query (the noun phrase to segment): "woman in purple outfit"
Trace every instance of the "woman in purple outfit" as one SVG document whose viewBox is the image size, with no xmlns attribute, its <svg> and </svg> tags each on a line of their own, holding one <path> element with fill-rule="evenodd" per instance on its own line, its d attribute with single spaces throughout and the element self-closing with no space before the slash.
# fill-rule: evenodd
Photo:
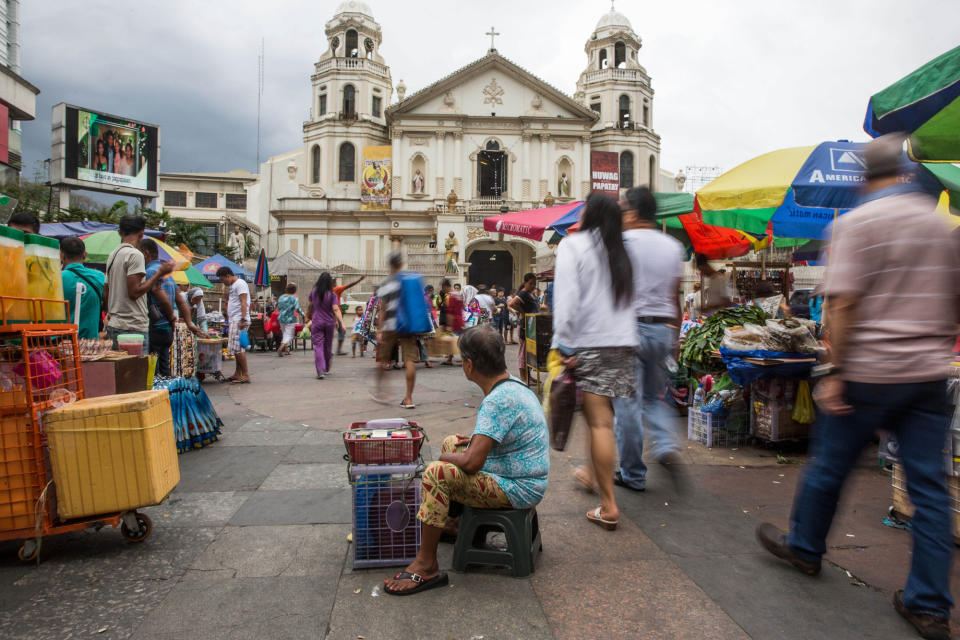
<svg viewBox="0 0 960 640">
<path fill-rule="evenodd" d="M 314 351 L 317 379 L 323 379 L 330 369 L 334 331 L 338 326 L 342 328 L 343 324 L 340 306 L 337 303 L 337 298 L 333 291 L 333 281 L 331 275 L 327 272 L 322 272 L 309 296 L 307 312 L 307 317 L 312 319 L 311 334 Z"/>
</svg>

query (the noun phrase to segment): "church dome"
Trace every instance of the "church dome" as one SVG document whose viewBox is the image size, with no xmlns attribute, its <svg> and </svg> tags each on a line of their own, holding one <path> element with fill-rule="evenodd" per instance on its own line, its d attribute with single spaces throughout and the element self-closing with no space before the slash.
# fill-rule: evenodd
<svg viewBox="0 0 960 640">
<path fill-rule="evenodd" d="M 596 26 L 596 30 L 608 27 L 625 27 L 632 30 L 632 26 L 628 19 L 622 14 L 611 8 L 609 12 L 603 15 L 598 22 Z"/>
<path fill-rule="evenodd" d="M 340 3 L 334 15 L 337 15 L 345 13 L 359 13 L 369 17 L 373 18 L 372 10 L 367 3 L 357 0 L 348 0 Z"/>
</svg>

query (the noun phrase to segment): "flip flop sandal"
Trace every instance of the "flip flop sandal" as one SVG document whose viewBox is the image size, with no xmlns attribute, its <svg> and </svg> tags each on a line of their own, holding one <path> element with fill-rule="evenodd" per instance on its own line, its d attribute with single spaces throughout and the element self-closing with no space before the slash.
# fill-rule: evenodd
<svg viewBox="0 0 960 640">
<path fill-rule="evenodd" d="M 441 572 L 436 576 L 429 579 L 425 579 L 418 574 L 405 572 L 401 572 L 394 577 L 394 580 L 410 580 L 418 584 L 411 589 L 401 590 L 392 590 L 388 587 L 384 585 L 384 592 L 393 595 L 402 596 L 411 595 L 426 590 L 449 585 L 449 580 L 448 576 L 445 572 Z"/>
<path fill-rule="evenodd" d="M 249 384 L 251 379 L 247 378 L 236 378 L 231 380 L 232 385 L 233 384 Z"/>
<path fill-rule="evenodd" d="M 595 524 L 602 527 L 607 530 L 612 531 L 616 529 L 619 521 L 612 521 L 604 519 L 601 515 L 601 506 L 597 506 L 593 511 L 588 511 L 586 514 L 587 519 Z"/>
<path fill-rule="evenodd" d="M 414 409 L 416 408 L 416 404 L 402 404 L 402 402 L 400 406 L 405 409 Z"/>
</svg>

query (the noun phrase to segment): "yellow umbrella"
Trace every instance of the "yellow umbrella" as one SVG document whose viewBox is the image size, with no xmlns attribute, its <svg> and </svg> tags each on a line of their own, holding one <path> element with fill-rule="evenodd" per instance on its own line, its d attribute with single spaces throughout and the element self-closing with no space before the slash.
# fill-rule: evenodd
<svg viewBox="0 0 960 640">
<path fill-rule="evenodd" d="M 946 191 L 941 192 L 936 210 L 939 213 L 948 221 L 952 228 L 960 227 L 960 216 L 956 215 L 951 211 L 950 204 L 949 192 L 945 190 Z"/>
</svg>

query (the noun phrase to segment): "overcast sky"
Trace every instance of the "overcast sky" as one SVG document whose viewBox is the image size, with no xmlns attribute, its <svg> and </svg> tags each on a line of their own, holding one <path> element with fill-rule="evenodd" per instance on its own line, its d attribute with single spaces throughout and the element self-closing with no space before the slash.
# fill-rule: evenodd
<svg viewBox="0 0 960 640">
<path fill-rule="evenodd" d="M 258 48 L 263 37 L 266 55 L 261 158 L 298 148 L 309 109 L 312 66 L 327 46 L 324 28 L 340 1 L 268 0 L 141 0 L 124 2 L 95 0 L 37 0 L 22 3 L 22 75 L 39 88 L 37 121 L 23 123 L 25 176 L 32 177 L 34 164 L 50 156 L 50 107 L 62 101 L 160 125 L 162 132 L 161 171 L 255 170 Z M 638 58 L 654 80 L 653 126 L 662 139 L 661 167 L 672 171 L 688 165 L 717 165 L 727 169 L 764 151 L 834 139 L 865 140 L 862 124 L 868 97 L 922 64 L 957 45 L 958 0 L 685 0 L 617 0 L 616 9 L 627 16 L 644 43 Z M 373 0 L 369 3 L 383 31 L 382 53 L 391 69 L 394 85 L 403 78 L 410 94 L 486 54 L 491 23 L 501 34 L 496 43 L 501 54 L 572 96 L 586 61 L 584 45 L 601 15 L 610 9 L 609 1 L 429 0 L 404 2 Z"/>
</svg>

